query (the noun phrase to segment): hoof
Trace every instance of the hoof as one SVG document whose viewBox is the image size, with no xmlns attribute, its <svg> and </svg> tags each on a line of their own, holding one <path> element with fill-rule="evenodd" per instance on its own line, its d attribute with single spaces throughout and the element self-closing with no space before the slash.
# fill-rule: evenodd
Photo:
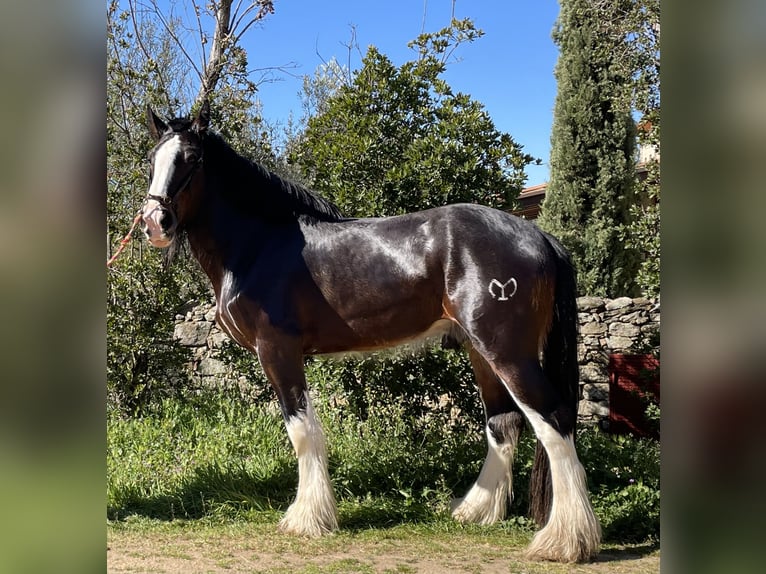
<svg viewBox="0 0 766 574">
<path fill-rule="evenodd" d="M 550 523 L 541 530 L 537 532 L 525 553 L 525 557 L 530 560 L 547 561 L 552 561 L 568 563 L 588 562 L 600 552 L 600 528 L 597 523 L 588 529 L 578 531 L 570 528 L 557 528 L 555 524 Z"/>
<path fill-rule="evenodd" d="M 478 504 L 468 497 L 453 499 L 450 505 L 453 519 L 464 524 L 469 524 L 492 525 L 502 520 L 505 516 L 505 500 L 503 499 L 500 504 L 496 504 L 494 500 L 486 500 L 482 501 Z"/>
<path fill-rule="evenodd" d="M 333 513 L 320 517 L 309 515 L 301 511 L 301 508 L 295 505 L 290 506 L 281 520 L 278 525 L 278 529 L 282 532 L 300 536 L 315 538 L 331 534 L 338 529 L 337 516 Z"/>
</svg>

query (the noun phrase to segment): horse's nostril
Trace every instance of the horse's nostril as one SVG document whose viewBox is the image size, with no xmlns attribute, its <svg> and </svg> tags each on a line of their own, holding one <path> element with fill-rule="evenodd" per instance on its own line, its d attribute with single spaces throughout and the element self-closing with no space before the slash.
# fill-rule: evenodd
<svg viewBox="0 0 766 574">
<path fill-rule="evenodd" d="M 159 222 L 161 227 L 164 232 L 171 227 L 173 219 L 168 211 L 163 211 L 160 217 Z"/>
</svg>

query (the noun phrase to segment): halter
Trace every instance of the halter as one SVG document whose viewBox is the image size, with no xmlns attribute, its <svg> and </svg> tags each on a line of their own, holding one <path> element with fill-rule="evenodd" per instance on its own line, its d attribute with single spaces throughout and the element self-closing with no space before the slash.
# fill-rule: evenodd
<svg viewBox="0 0 766 574">
<path fill-rule="evenodd" d="M 193 166 L 190 172 L 172 195 L 164 195 L 160 196 L 148 193 L 145 197 L 144 206 L 149 199 L 157 201 L 162 207 L 167 209 L 172 212 L 170 208 L 174 206 L 176 198 L 182 191 L 190 185 L 192 179 L 198 170 L 202 165 L 204 157 L 200 156 Z"/>
<path fill-rule="evenodd" d="M 175 198 L 186 188 L 190 185 L 192 179 L 198 170 L 203 164 L 201 155 L 172 197 L 166 195 L 162 196 L 147 193 L 142 206 L 135 217 L 129 230 L 125 237 L 121 240 L 118 248 L 109 260 L 107 260 L 107 267 L 110 267 L 127 245 L 135 228 L 142 218 L 142 211 L 148 200 L 153 199 L 158 202 L 163 209 L 172 216 L 172 221 L 171 228 L 175 228 L 177 224 L 177 217 L 173 208 L 175 203 Z"/>
</svg>

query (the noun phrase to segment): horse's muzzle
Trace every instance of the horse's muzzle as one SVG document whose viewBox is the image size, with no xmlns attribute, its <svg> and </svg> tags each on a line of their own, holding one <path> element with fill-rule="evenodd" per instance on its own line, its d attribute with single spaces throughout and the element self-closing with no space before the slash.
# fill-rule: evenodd
<svg viewBox="0 0 766 574">
<path fill-rule="evenodd" d="M 173 211 L 162 205 L 159 201 L 150 198 L 145 201 L 142 211 L 142 228 L 150 244 L 155 247 L 162 248 L 167 247 L 172 243 L 175 230 L 177 226 L 177 220 Z"/>
</svg>

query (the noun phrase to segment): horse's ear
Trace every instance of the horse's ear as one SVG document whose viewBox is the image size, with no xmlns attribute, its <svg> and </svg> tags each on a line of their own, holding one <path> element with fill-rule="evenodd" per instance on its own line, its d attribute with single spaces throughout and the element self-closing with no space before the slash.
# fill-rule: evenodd
<svg viewBox="0 0 766 574">
<path fill-rule="evenodd" d="M 192 129 L 198 133 L 202 133 L 206 131 L 209 125 L 210 119 L 210 108 L 208 99 L 204 99 L 192 123 Z"/>
<path fill-rule="evenodd" d="M 164 132 L 165 133 L 168 129 L 168 125 L 154 113 L 150 106 L 147 103 L 146 111 L 147 123 L 150 133 L 156 142 L 158 141 Z"/>
</svg>

